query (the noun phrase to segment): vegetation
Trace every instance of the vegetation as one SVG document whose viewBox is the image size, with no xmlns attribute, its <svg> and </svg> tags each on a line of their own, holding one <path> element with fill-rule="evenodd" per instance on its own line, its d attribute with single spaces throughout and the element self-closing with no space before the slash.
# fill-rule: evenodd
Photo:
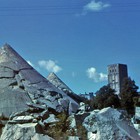
<svg viewBox="0 0 140 140">
<path fill-rule="evenodd" d="M 81 125 L 83 124 L 77 124 L 77 134 L 80 139 L 81 140 L 87 140 L 87 131 L 84 126 Z"/>
<path fill-rule="evenodd" d="M 100 90 L 96 92 L 96 96 L 94 97 L 93 98 L 90 103 L 91 106 L 95 109 L 101 109 L 107 107 L 112 107 L 116 108 L 120 107 L 120 101 L 118 95 L 116 95 L 114 90 L 109 87 L 109 85 L 105 86 L 104 85 L 101 89 L 100 87 Z"/>
<path fill-rule="evenodd" d="M 140 94 L 139 96 L 137 89 L 138 91 L 138 86 L 136 85 L 134 80 L 131 80 L 131 78 L 125 78 L 122 84 L 122 88 L 120 93 L 119 96 L 115 94 L 115 91 L 109 87 L 109 85 L 101 87 L 96 93 L 96 97 L 95 95 L 91 100 L 86 102 L 87 103 L 92 107 L 90 108 L 97 109 L 101 109 L 106 107 L 110 107 L 123 109 L 127 111 L 129 115 L 134 115 L 135 111 L 135 106 L 140 106 Z"/>
<path fill-rule="evenodd" d="M 134 80 L 131 80 L 131 78 L 125 78 L 122 85 L 122 89 L 119 96 L 120 96 L 121 100 L 119 101 L 121 101 L 121 105 L 122 109 L 124 109 L 129 113 L 127 114 L 131 114 L 133 115 L 135 111 L 134 112 L 135 108 L 135 102 L 137 99 L 139 95 L 137 91 L 138 89 L 138 85 L 137 87 Z"/>
<path fill-rule="evenodd" d="M 76 129 L 74 128 L 70 128 L 70 124 L 71 122 L 67 113 L 65 112 L 63 112 L 58 114 L 57 113 L 56 118 L 60 119 L 59 120 L 59 122 L 55 122 L 54 124 L 49 124 L 46 126 L 46 130 L 47 134 L 48 135 L 53 138 L 57 140 L 59 139 L 60 140 L 68 140 L 68 137 L 71 136 L 76 136 L 80 137 L 81 140 L 85 140 L 87 139 L 86 136 L 87 138 L 86 132 L 87 134 L 86 130 L 82 124 L 77 124 Z"/>
<path fill-rule="evenodd" d="M 134 106 L 139 107 L 140 107 L 140 96 L 136 97 L 133 98 L 134 104 Z"/>
<path fill-rule="evenodd" d="M 66 140 L 68 138 L 69 134 L 69 132 L 67 131 L 69 128 L 70 121 L 69 123 L 68 118 L 68 116 L 66 112 L 64 112 L 59 114 L 55 117 L 59 119 L 59 122 L 58 122 L 54 124 L 49 124 L 51 125 L 47 126 L 46 131 L 47 129 L 47 134 L 51 137 L 55 139 L 58 139 L 59 137 L 59 140 Z"/>
</svg>

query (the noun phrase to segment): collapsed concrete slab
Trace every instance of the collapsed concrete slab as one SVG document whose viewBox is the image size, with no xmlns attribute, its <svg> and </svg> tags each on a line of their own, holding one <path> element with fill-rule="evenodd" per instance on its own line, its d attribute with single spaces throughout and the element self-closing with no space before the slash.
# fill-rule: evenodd
<svg viewBox="0 0 140 140">
<path fill-rule="evenodd" d="M 108 107 L 109 108 L 105 108 L 98 112 L 92 111 L 89 116 L 86 117 L 83 123 L 83 124 L 88 132 L 92 132 L 93 136 L 95 139 L 96 140 L 122 140 L 120 139 L 127 140 L 131 139 L 134 140 L 140 140 L 140 135 L 139 137 L 138 133 L 129 119 L 127 119 L 127 117 L 123 115 L 124 114 L 116 109 L 115 109 Z"/>
<path fill-rule="evenodd" d="M 78 103 L 75 101 L 65 93 L 56 87 L 40 74 L 22 58 L 10 45 L 6 44 L 0 50 L 0 97 L 1 95 L 0 104 L 0 114 L 6 117 L 10 117 L 10 114 L 24 110 L 29 108 L 28 104 L 37 104 L 41 106 L 46 106 L 46 110 L 48 108 L 52 108 L 58 111 L 59 112 L 63 111 L 67 111 L 71 113 L 76 111 L 78 107 Z M 64 104 L 61 104 L 65 101 L 69 102 L 68 103 L 65 107 Z"/>
</svg>

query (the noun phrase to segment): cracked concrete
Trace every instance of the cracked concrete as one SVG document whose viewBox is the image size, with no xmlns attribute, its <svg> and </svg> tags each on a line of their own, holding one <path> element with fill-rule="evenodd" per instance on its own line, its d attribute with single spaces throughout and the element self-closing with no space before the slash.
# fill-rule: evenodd
<svg viewBox="0 0 140 140">
<path fill-rule="evenodd" d="M 75 104 L 74 108 L 78 108 L 78 104 L 70 97 L 67 94 L 60 90 L 52 84 L 32 67 L 16 52 L 8 45 L 6 45 L 0 49 L 0 95 L 2 100 L 0 102 L 0 114 L 2 114 L 6 116 L 7 117 L 14 112 L 16 112 L 24 110 L 29 108 L 28 103 L 36 103 L 41 106 L 47 105 L 46 106 L 46 107 L 55 109 L 59 112 L 69 108 L 64 104 L 65 100 L 69 102 L 70 103 L 66 105 Z M 76 110 L 77 109 L 70 109 L 70 112 L 72 112 Z"/>
</svg>

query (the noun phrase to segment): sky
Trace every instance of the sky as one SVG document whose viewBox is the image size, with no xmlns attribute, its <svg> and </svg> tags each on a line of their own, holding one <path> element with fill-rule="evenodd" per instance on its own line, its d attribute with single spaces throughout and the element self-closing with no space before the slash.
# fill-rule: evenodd
<svg viewBox="0 0 140 140">
<path fill-rule="evenodd" d="M 95 92 L 108 83 L 107 80 L 107 66 L 111 64 L 121 63 L 122 64 L 127 64 L 128 68 L 128 74 L 136 83 L 140 88 L 140 52 L 140 0 L 116 0 L 118 1 L 110 0 L 58 0 L 9 0 L 0 0 L 0 46 L 2 47 L 5 43 L 9 44 L 40 73 L 45 77 L 51 72 L 55 72 L 59 78 L 63 81 L 76 93 Z"/>
</svg>

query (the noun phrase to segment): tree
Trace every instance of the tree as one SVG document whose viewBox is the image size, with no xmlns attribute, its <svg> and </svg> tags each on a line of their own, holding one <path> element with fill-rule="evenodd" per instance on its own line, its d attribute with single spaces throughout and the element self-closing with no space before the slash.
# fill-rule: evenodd
<svg viewBox="0 0 140 140">
<path fill-rule="evenodd" d="M 114 90 L 109 87 L 109 85 L 105 86 L 104 85 L 101 89 L 100 87 L 100 90 L 96 92 L 96 97 L 94 97 L 94 104 L 95 108 L 100 109 L 107 107 L 111 107 L 118 108 L 120 105 L 120 101 L 118 95 L 116 95 Z"/>
<path fill-rule="evenodd" d="M 130 114 L 131 114 L 133 115 L 135 111 L 133 110 L 135 110 L 134 101 L 134 97 L 138 97 L 139 95 L 137 91 L 138 89 L 138 85 L 137 87 L 134 80 L 131 80 L 130 76 L 129 78 L 125 78 L 122 84 L 122 88 L 119 97 L 120 95 L 121 101 L 121 107 L 127 111 L 129 115 Z"/>
</svg>

